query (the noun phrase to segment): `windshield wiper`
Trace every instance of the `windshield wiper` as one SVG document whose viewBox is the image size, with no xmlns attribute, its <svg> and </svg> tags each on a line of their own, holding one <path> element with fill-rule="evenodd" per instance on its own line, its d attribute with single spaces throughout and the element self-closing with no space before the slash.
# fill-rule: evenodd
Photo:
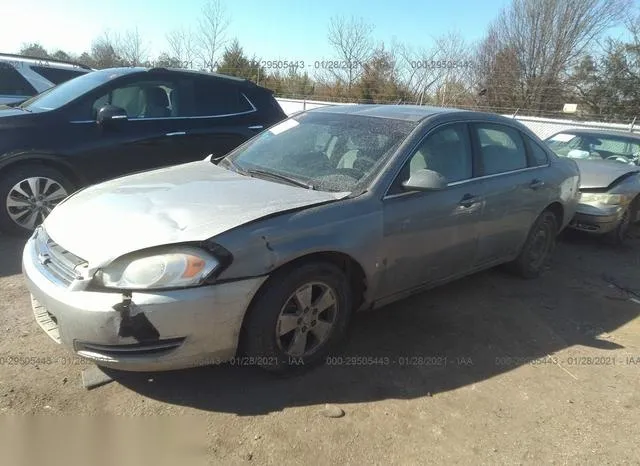
<svg viewBox="0 0 640 466">
<path fill-rule="evenodd" d="M 269 177 L 278 180 L 284 181 L 296 186 L 302 187 L 308 189 L 315 190 L 315 186 L 309 183 L 304 182 L 281 174 L 269 171 L 258 169 L 249 169 L 245 172 L 252 176 L 260 176 Z"/>
<path fill-rule="evenodd" d="M 224 155 L 213 158 L 210 159 L 211 162 L 215 164 L 216 164 L 222 160 L 226 157 L 226 154 Z"/>
</svg>

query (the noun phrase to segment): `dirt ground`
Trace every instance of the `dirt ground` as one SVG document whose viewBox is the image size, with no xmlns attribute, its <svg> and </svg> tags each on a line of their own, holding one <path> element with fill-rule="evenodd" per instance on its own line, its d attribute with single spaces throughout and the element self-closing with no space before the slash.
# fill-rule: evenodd
<svg viewBox="0 0 640 466">
<path fill-rule="evenodd" d="M 169 439 L 186 440 L 173 450 L 203 464 L 543 464 L 640 464 L 640 451 L 637 434 L 640 417 L 640 298 L 636 304 L 634 290 L 640 294 L 640 239 L 634 239 L 627 248 L 615 249 L 580 235 L 568 235 L 559 243 L 550 269 L 542 278 L 526 281 L 497 270 L 485 272 L 356 318 L 345 356 L 389 358 L 390 364 L 340 364 L 322 367 L 303 376 L 279 379 L 254 368 L 223 366 L 168 373 L 128 375 L 89 392 L 81 385 L 81 370 L 87 367 L 49 339 L 34 321 L 20 271 L 21 241 L 0 236 L 0 426 L 0 464 L 39 464 L 29 444 L 43 445 L 45 439 L 62 453 L 83 452 L 94 460 L 78 464 L 121 464 L 126 445 L 148 460 L 154 452 L 156 465 L 169 460 Z M 326 417 L 325 404 L 345 410 L 342 418 Z M 1 460 L 9 452 L 16 460 Z"/>
</svg>

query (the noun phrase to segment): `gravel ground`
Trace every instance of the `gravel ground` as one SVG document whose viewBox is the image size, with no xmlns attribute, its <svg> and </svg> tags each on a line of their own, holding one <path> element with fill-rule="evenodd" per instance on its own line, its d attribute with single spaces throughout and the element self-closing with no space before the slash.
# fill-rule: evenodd
<svg viewBox="0 0 640 466">
<path fill-rule="evenodd" d="M 327 365 L 300 377 L 276 378 L 253 368 L 223 366 L 168 373 L 119 375 L 116 381 L 89 391 L 81 385 L 81 370 L 89 367 L 49 339 L 34 321 L 20 271 L 19 258 L 23 241 L 0 236 L 0 409 L 3 431 L 0 440 L 0 464 L 40 464 L 53 459 L 72 465 L 71 452 L 79 464 L 125 464 L 125 456 L 134 464 L 184 464 L 187 453 L 194 464 L 510 464 L 640 464 L 637 434 L 640 400 L 638 388 L 640 369 L 640 304 L 632 301 L 639 290 L 640 239 L 636 238 L 626 247 L 618 250 L 579 235 L 566 235 L 558 245 L 550 270 L 538 280 L 519 280 L 499 270 L 487 271 L 376 311 L 356 316 L 342 364 Z M 362 364 L 361 358 L 388 358 L 389 364 Z M 176 463 L 172 453 L 183 459 Z"/>
</svg>

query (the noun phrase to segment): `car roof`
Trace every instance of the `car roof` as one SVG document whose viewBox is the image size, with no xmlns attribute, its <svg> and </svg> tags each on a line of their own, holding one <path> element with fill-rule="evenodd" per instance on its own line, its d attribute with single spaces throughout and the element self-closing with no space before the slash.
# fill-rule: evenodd
<svg viewBox="0 0 640 466">
<path fill-rule="evenodd" d="M 236 83 L 236 84 L 253 87 L 259 87 L 254 82 L 247 79 L 217 73 L 185 69 L 164 67 L 115 67 L 98 70 L 95 72 L 117 73 L 122 75 L 140 73 L 168 72 L 183 75 L 201 76 L 207 78 L 212 78 Z"/>
<path fill-rule="evenodd" d="M 640 141 L 640 135 L 630 132 L 626 132 L 622 130 L 593 129 L 578 128 L 571 128 L 553 133 L 556 134 L 567 133 L 579 135 L 583 135 L 604 136 L 623 138 L 627 138 L 635 140 Z"/>
<path fill-rule="evenodd" d="M 331 105 L 310 109 L 309 112 L 344 114 L 348 114 L 401 120 L 415 122 L 421 121 L 431 116 L 438 114 L 462 112 L 468 112 L 460 109 L 413 105 L 373 104 L 348 104 L 344 105 Z"/>
<path fill-rule="evenodd" d="M 415 123 L 419 123 L 427 119 L 443 115 L 468 121 L 478 120 L 490 123 L 504 124 L 513 126 L 527 133 L 531 136 L 533 134 L 527 127 L 517 120 L 493 113 L 461 109 L 459 108 L 412 105 L 396 104 L 349 104 L 345 105 L 336 105 L 320 107 L 308 110 L 309 112 L 357 115 L 399 120 Z"/>
</svg>

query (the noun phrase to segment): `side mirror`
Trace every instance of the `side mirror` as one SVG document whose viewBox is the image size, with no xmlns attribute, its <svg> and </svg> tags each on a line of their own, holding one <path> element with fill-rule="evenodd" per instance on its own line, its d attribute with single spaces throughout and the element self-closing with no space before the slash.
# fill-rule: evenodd
<svg viewBox="0 0 640 466">
<path fill-rule="evenodd" d="M 441 174 L 435 171 L 426 169 L 420 169 L 411 175 L 409 179 L 402 183 L 403 187 L 409 190 L 426 191 L 440 190 L 445 189 L 448 185 L 446 178 Z"/>
<path fill-rule="evenodd" d="M 101 125 L 107 125 L 114 122 L 128 120 L 128 115 L 124 109 L 116 106 L 111 105 L 107 105 L 99 109 L 97 116 L 97 123 Z"/>
</svg>

